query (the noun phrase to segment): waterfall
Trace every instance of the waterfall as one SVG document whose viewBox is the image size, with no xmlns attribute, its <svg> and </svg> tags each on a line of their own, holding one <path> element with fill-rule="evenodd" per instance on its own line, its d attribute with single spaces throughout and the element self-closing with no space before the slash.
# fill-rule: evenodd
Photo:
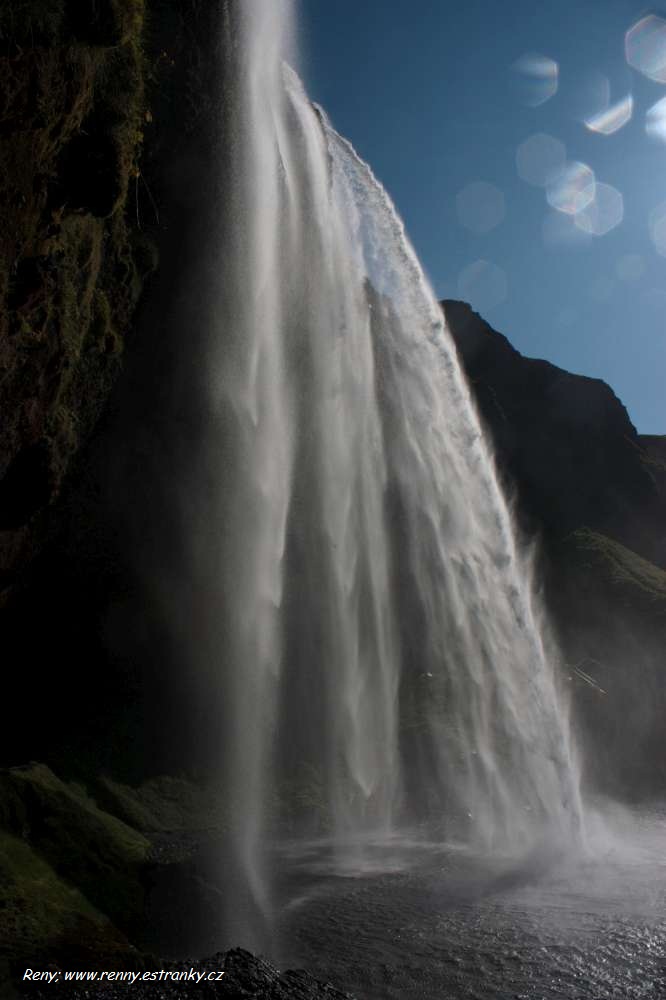
<svg viewBox="0 0 666 1000">
<path fill-rule="evenodd" d="M 580 803 L 566 711 L 558 690 L 556 660 L 531 579 L 530 561 L 517 545 L 511 518 L 442 314 L 388 195 L 371 171 L 308 98 L 295 71 L 294 12 L 290 0 L 243 0 L 232 15 L 236 71 L 227 131 L 221 274 L 211 313 L 207 387 L 212 415 L 207 474 L 225 481 L 216 530 L 224 540 L 208 572 L 219 594 L 220 648 L 214 652 L 225 695 L 224 760 L 232 821 L 232 858 L 259 910 L 267 908 L 264 845 L 282 830 L 326 833 L 341 851 L 409 824 L 490 849 L 528 845 L 546 829 L 572 838 L 579 824 Z"/>
</svg>

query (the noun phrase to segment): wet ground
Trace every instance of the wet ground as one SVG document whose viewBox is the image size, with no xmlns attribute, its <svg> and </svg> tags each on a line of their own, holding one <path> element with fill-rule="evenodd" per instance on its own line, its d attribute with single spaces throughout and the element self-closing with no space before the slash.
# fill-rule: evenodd
<svg viewBox="0 0 666 1000">
<path fill-rule="evenodd" d="M 404 837 L 339 852 L 325 842 L 283 844 L 274 862 L 282 874 L 275 919 L 267 946 L 256 948 L 281 968 L 304 968 L 317 979 L 367 1000 L 666 1000 L 666 810 L 637 817 L 606 806 L 604 820 L 589 818 L 586 846 L 565 849 L 544 843 L 529 855 L 487 857 L 460 846 Z M 195 967 L 226 968 L 228 962 L 240 961 L 238 986 L 230 968 L 224 984 L 195 986 L 190 990 L 149 985 L 77 992 L 51 986 L 44 992 L 30 989 L 29 996 L 121 997 L 224 996 L 303 997 L 329 995 L 308 977 L 283 977 L 251 958 L 219 955 L 205 962 L 193 957 Z M 161 924 L 159 936 L 172 932 L 174 954 L 214 955 L 217 949 L 237 945 L 238 919 L 234 919 L 234 940 L 226 940 L 219 926 L 221 888 L 214 889 L 213 897 L 194 920 L 195 904 L 184 906 L 182 922 Z M 180 899 L 183 886 L 165 886 Z"/>
<path fill-rule="evenodd" d="M 444 1000 L 449 997 L 485 1000 L 549 1000 L 666 999 L 666 817 L 656 814 L 633 819 L 618 812 L 605 824 L 591 820 L 587 847 L 563 853 L 545 846 L 527 858 L 483 858 L 456 846 L 402 842 L 370 846 L 340 868 L 328 844 L 286 845 L 281 856 L 284 907 L 280 922 L 281 946 L 276 957 L 283 966 L 300 966 L 365 1000 Z"/>
</svg>

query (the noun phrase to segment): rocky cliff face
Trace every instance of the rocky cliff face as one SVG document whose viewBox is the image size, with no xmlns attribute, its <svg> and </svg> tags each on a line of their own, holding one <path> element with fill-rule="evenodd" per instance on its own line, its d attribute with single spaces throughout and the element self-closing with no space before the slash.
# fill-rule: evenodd
<svg viewBox="0 0 666 1000">
<path fill-rule="evenodd" d="M 150 630 L 151 612 L 144 594 L 137 598 L 136 549 L 162 515 L 159 506 L 165 450 L 180 434 L 174 385 L 196 353 L 197 276 L 217 178 L 215 146 L 220 140 L 220 47 L 224 42 L 221 19 L 228 5 L 196 0 L 21 0 L 0 6 L 0 215 L 0 635 L 4 669 L 16 704 L 31 703 L 31 717 L 5 726 L 0 738 L 0 759 L 14 764 L 35 756 L 61 763 L 103 766 L 99 752 L 143 768 L 144 753 L 157 760 L 156 733 L 165 745 L 167 689 L 159 623 Z M 67 669 L 56 669 L 54 650 Z M 187 303 L 178 288 L 188 287 Z"/>
<path fill-rule="evenodd" d="M 666 496 L 659 474 L 659 460 L 633 426 L 625 408 L 606 382 L 569 373 L 545 361 L 525 358 L 463 302 L 449 301 L 442 305 L 476 397 L 481 414 L 491 431 L 499 463 L 510 489 L 517 488 L 522 516 L 550 538 L 563 537 L 582 525 L 611 536 L 650 560 L 666 564 L 666 520 L 663 513 Z"/>
<path fill-rule="evenodd" d="M 491 436 L 500 473 L 516 503 L 518 518 L 529 536 L 538 538 L 547 598 L 565 653 L 565 678 L 571 683 L 574 710 L 584 750 L 586 776 L 591 787 L 633 797 L 662 792 L 666 782 L 666 739 L 663 732 L 666 691 L 666 451 L 665 438 L 638 436 L 622 403 L 603 381 L 571 374 L 544 361 L 525 358 L 463 302 L 446 301 L 443 308 L 483 420 Z"/>
<path fill-rule="evenodd" d="M 118 372 L 123 345 L 144 278 L 152 263 L 150 244 L 146 241 L 133 212 L 144 126 L 149 115 L 145 100 L 145 64 L 142 43 L 145 9 L 143 0 L 106 0 L 101 3 L 25 0 L 3 6 L 0 16 L 0 72 L 3 81 L 0 118 L 0 394 L 0 589 L 9 586 L 34 550 L 45 525 L 39 514 L 57 495 L 74 455 L 92 431 Z"/>
<path fill-rule="evenodd" d="M 160 255 L 170 278 L 175 246 L 183 250 L 189 236 L 187 218 L 196 216 L 203 150 L 213 130 L 202 121 L 215 113 L 211 81 L 215 71 L 221 7 L 194 0 L 19 0 L 0 8 L 0 136 L 0 454 L 0 603 L 5 602 L 61 518 L 51 510 L 98 422 L 121 369 L 123 352 L 138 321 L 145 341 L 151 337 L 145 317 L 137 321 L 136 305 Z"/>
</svg>

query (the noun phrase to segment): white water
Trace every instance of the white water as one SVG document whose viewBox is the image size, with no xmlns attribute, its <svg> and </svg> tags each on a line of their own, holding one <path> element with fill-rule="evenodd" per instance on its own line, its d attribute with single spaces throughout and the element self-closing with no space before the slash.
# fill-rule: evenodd
<svg viewBox="0 0 666 1000">
<path fill-rule="evenodd" d="M 268 875 L 261 860 L 270 825 L 289 808 L 292 826 L 324 829 L 343 854 L 400 826 L 423 824 L 443 838 L 461 838 L 485 849 L 525 848 L 546 832 L 573 839 L 580 824 L 580 804 L 566 712 L 557 691 L 553 658 L 532 586 L 529 563 L 517 548 L 510 517 L 444 319 L 388 195 L 352 148 L 311 104 L 289 62 L 294 60 L 292 7 L 288 0 L 244 0 L 232 18 L 239 65 L 226 146 L 232 157 L 224 216 L 226 275 L 217 305 L 209 358 L 211 401 L 224 417 L 219 475 L 230 485 L 220 527 L 227 539 L 222 560 L 225 688 L 229 722 L 225 757 L 233 815 L 233 858 L 260 909 L 266 909 Z"/>
</svg>

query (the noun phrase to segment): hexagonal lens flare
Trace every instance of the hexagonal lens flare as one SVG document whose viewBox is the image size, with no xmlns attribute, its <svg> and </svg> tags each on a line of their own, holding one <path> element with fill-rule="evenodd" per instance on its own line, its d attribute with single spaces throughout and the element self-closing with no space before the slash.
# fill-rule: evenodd
<svg viewBox="0 0 666 1000">
<path fill-rule="evenodd" d="M 516 152 L 516 162 L 518 173 L 523 180 L 536 187 L 546 187 L 553 178 L 564 167 L 566 160 L 566 149 L 563 143 L 547 133 L 535 133 L 519 145 Z"/>
<path fill-rule="evenodd" d="M 585 232 L 595 236 L 603 236 L 619 225 L 622 221 L 624 213 L 624 204 L 621 192 L 609 184 L 596 182 L 594 198 L 587 206 L 575 215 L 575 224 Z"/>
<path fill-rule="evenodd" d="M 666 142 L 666 98 L 662 98 L 649 108 L 646 114 L 646 132 L 651 138 L 656 139 L 662 142 Z"/>
<path fill-rule="evenodd" d="M 480 234 L 489 232 L 502 222 L 505 216 L 505 200 L 502 191 L 494 185 L 486 182 L 479 181 L 468 184 L 458 194 L 456 198 L 456 205 L 458 217 L 461 224 L 471 231 Z"/>
<path fill-rule="evenodd" d="M 575 216 L 552 210 L 544 217 L 542 225 L 542 238 L 544 245 L 551 248 L 580 246 L 590 242 L 591 236 L 575 225 Z"/>
<path fill-rule="evenodd" d="M 525 53 L 511 67 L 516 76 L 517 88 L 520 100 L 529 107 L 536 107 L 544 103 L 557 93 L 559 81 L 559 67 L 557 62 L 548 56 L 535 53 Z"/>
<path fill-rule="evenodd" d="M 594 173 L 590 167 L 580 162 L 569 162 L 547 186 L 547 202 L 555 209 L 566 214 L 575 215 L 591 204 L 595 197 L 596 182 Z"/>
<path fill-rule="evenodd" d="M 603 135 L 609 135 L 613 134 L 623 127 L 631 119 L 633 112 L 633 97 L 629 94 L 621 100 L 601 111 L 585 119 L 585 125 L 591 131 Z"/>
<path fill-rule="evenodd" d="M 625 37 L 625 51 L 627 62 L 635 69 L 652 80 L 662 83 L 666 83 L 666 20 L 654 14 L 649 14 L 638 21 L 627 33 Z"/>
<path fill-rule="evenodd" d="M 660 255 L 666 256 L 666 201 L 659 205 L 650 213 L 649 222 L 650 235 L 655 248 Z"/>
</svg>

